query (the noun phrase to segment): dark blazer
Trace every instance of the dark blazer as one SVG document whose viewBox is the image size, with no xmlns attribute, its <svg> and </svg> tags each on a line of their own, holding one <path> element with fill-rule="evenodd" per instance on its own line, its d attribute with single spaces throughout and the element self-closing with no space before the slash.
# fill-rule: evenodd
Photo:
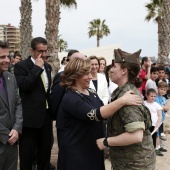
<svg viewBox="0 0 170 170">
<path fill-rule="evenodd" d="M 51 102 L 51 111 L 53 120 L 56 120 L 57 118 L 57 113 L 59 109 L 60 104 L 65 93 L 66 89 L 65 87 L 60 86 L 60 77 L 63 72 L 59 72 L 61 73 L 57 73 L 54 78 L 53 83 L 51 90 L 50 96 Z"/>
<path fill-rule="evenodd" d="M 51 80 L 51 67 L 48 63 L 44 63 L 44 65 L 48 78 L 49 87 L 46 93 L 41 77 L 43 70 L 43 69 L 36 65 L 32 62 L 31 57 L 29 57 L 25 60 L 17 63 L 14 68 L 14 72 L 19 88 L 23 110 L 23 127 L 35 128 L 39 128 L 42 127 L 46 112 L 46 100 L 47 100 L 50 107 L 49 92 L 50 94 Z"/>
<path fill-rule="evenodd" d="M 20 133 L 21 133 L 22 129 L 22 121 L 23 123 L 22 111 L 21 100 L 19 96 L 19 92 L 16 81 L 14 75 L 8 72 L 3 72 L 3 76 L 6 84 L 7 93 L 8 97 L 8 101 L 2 93 L 0 93 L 0 154 L 2 153 L 9 138 L 9 134 L 12 129 L 14 129 Z"/>
</svg>

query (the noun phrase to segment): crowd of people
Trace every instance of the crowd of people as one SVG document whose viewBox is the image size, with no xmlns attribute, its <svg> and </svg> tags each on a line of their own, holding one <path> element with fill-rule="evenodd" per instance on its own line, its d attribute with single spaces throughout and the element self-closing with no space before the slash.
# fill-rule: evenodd
<svg viewBox="0 0 170 170">
<path fill-rule="evenodd" d="M 169 108 L 166 106 L 168 97 L 169 80 L 168 76 L 170 72 L 169 67 L 159 66 L 152 65 L 149 57 L 143 57 L 141 63 L 139 59 L 141 50 L 134 53 L 128 53 L 119 49 L 114 50 L 115 59 L 107 65 L 105 57 L 90 56 L 88 57 L 77 50 L 70 50 L 67 57 L 64 57 L 61 62 L 62 66 L 52 80 L 52 68 L 48 62 L 48 42 L 43 37 L 37 37 L 31 40 L 31 54 L 27 59 L 23 60 L 20 54 L 16 52 L 11 60 L 9 58 L 8 42 L 0 42 L 0 170 L 17 170 L 18 156 L 18 146 L 19 148 L 19 164 L 20 170 L 45 170 L 56 169 L 50 163 L 51 152 L 54 140 L 52 122 L 56 120 L 56 124 L 58 147 L 58 160 L 56 160 L 57 170 L 105 170 L 103 149 L 109 148 L 110 158 L 113 170 L 120 170 L 124 169 L 131 170 L 135 169 L 146 170 L 155 170 L 156 155 L 163 156 L 163 152 L 167 151 L 163 146 L 160 140 L 166 140 L 163 127 L 167 112 Z"/>
</svg>

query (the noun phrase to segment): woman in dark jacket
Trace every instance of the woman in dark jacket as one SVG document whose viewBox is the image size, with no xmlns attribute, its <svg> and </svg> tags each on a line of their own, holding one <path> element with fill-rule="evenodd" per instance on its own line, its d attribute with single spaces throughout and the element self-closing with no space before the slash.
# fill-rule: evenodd
<svg viewBox="0 0 170 170">
<path fill-rule="evenodd" d="M 90 68 L 91 68 L 89 59 L 73 58 L 66 66 L 63 74 L 61 78 L 61 85 L 67 87 L 66 92 L 62 100 L 58 117 L 59 117 L 58 122 L 63 125 L 60 131 L 60 141 L 58 159 L 58 163 L 57 170 L 105 170 L 104 164 L 103 151 L 99 150 L 96 144 L 96 139 L 103 137 L 103 119 L 112 115 L 116 110 L 120 109 L 123 105 L 128 104 L 132 105 L 133 104 L 138 105 L 142 100 L 136 95 L 132 95 L 130 91 L 119 99 L 105 106 L 99 98 L 94 90 L 89 89 L 90 80 L 91 80 Z"/>
</svg>

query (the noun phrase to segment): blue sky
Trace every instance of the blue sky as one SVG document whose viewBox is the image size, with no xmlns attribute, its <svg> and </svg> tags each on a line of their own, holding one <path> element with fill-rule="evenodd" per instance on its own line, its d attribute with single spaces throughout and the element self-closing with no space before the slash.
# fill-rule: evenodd
<svg viewBox="0 0 170 170">
<path fill-rule="evenodd" d="M 105 19 L 111 33 L 108 37 L 104 37 L 100 42 L 100 45 L 103 46 L 115 44 L 120 44 L 125 51 L 132 52 L 142 49 L 141 56 L 157 56 L 158 45 L 157 44 L 158 39 L 157 32 L 157 25 L 151 21 L 149 22 L 145 21 L 145 17 L 147 13 L 145 6 L 146 3 L 151 1 L 149 0 L 77 0 L 77 9 L 73 8 L 70 9 L 66 8 L 61 8 L 61 18 L 59 28 L 59 33 L 64 40 L 68 42 L 68 47 L 80 50 L 96 47 L 96 37 L 88 39 L 88 32 L 89 22 L 94 19 L 100 18 L 101 20 Z M 20 0 L 1 0 L 0 11 L 0 24 L 5 24 L 12 23 L 10 24 L 18 27 L 20 22 L 20 13 L 19 8 L 20 4 Z M 33 30 L 33 37 L 40 36 L 44 37 L 45 23 L 45 0 L 32 0 L 33 10 L 32 20 Z"/>
</svg>

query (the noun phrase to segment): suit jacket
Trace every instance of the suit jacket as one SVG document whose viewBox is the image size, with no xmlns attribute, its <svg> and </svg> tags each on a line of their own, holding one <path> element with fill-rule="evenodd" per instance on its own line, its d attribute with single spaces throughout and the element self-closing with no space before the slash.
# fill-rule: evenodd
<svg viewBox="0 0 170 170">
<path fill-rule="evenodd" d="M 8 100 L 6 98 L 1 92 L 0 95 L 0 154 L 2 153 L 9 138 L 9 134 L 12 129 L 14 129 L 20 133 L 21 133 L 22 129 L 22 121 L 23 123 L 22 111 L 21 100 L 19 96 L 19 92 L 16 81 L 14 75 L 8 72 L 3 72 L 3 76 L 5 80 L 6 88 L 7 92 Z"/>
<path fill-rule="evenodd" d="M 36 65 L 32 62 L 31 57 L 29 57 L 25 60 L 17 63 L 14 68 L 14 72 L 19 88 L 21 99 L 23 110 L 23 127 L 35 128 L 39 128 L 42 127 L 45 118 L 46 112 L 46 102 L 47 100 L 49 106 L 50 106 L 49 93 L 50 93 L 51 81 L 51 67 L 48 63 L 44 63 L 44 67 L 46 71 L 48 79 L 49 86 L 47 91 L 45 90 L 41 77 L 43 70 L 42 68 Z"/>
<path fill-rule="evenodd" d="M 104 105 L 108 104 L 109 98 L 109 94 L 107 85 L 107 81 L 105 75 L 101 74 L 102 73 L 97 73 L 97 93 L 100 99 L 103 101 Z M 95 90 L 96 90 L 94 85 L 91 79 L 90 84 L 90 88 L 94 89 Z"/>
<path fill-rule="evenodd" d="M 60 104 L 65 93 L 66 89 L 65 87 L 60 86 L 60 77 L 63 72 L 59 72 L 61 73 L 57 73 L 54 78 L 53 83 L 51 90 L 50 96 L 51 104 L 51 111 L 53 120 L 56 120 L 57 122 L 57 115 L 59 108 Z"/>
</svg>

